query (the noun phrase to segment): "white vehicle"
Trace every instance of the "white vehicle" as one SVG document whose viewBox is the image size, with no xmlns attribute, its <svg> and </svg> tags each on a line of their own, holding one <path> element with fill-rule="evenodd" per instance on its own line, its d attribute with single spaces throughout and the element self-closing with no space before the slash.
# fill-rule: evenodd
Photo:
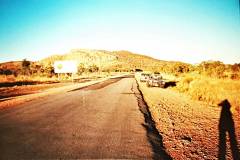
<svg viewBox="0 0 240 160">
<path fill-rule="evenodd" d="M 149 79 L 150 75 L 151 74 L 143 73 L 142 73 L 140 78 L 140 82 L 145 82 Z"/>
<path fill-rule="evenodd" d="M 148 80 L 146 84 L 148 88 L 149 87 L 159 87 L 164 88 L 165 86 L 165 82 L 162 78 L 161 76 L 151 76 Z"/>
</svg>

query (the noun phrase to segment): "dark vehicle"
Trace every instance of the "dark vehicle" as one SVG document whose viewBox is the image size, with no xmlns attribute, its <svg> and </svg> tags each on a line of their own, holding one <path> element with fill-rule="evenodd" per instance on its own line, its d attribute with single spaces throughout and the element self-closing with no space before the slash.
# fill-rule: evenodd
<svg viewBox="0 0 240 160">
<path fill-rule="evenodd" d="M 152 77 L 148 77 L 150 78 L 148 79 L 146 84 L 148 88 L 149 87 L 159 87 L 164 88 L 165 84 L 165 82 L 162 78 L 161 76 L 150 76 Z"/>
<path fill-rule="evenodd" d="M 144 82 L 148 81 L 148 80 L 150 76 L 150 74 L 144 73 L 142 73 L 140 78 L 140 82 Z"/>
</svg>

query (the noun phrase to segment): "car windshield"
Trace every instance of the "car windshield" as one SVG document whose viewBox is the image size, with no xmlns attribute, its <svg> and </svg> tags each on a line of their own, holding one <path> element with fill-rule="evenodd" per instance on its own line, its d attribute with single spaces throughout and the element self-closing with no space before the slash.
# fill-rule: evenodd
<svg viewBox="0 0 240 160">
<path fill-rule="evenodd" d="M 153 77 L 158 78 L 162 78 L 162 76 L 160 75 L 153 75 Z"/>
<path fill-rule="evenodd" d="M 161 78 L 159 77 L 150 77 L 154 80 L 161 80 Z"/>
</svg>

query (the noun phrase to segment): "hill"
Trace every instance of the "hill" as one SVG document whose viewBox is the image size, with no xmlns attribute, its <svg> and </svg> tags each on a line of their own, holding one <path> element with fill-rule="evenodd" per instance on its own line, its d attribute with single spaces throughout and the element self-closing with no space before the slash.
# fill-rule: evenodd
<svg viewBox="0 0 240 160">
<path fill-rule="evenodd" d="M 22 61 L 12 61 L 8 62 L 0 63 L 0 74 L 4 74 L 9 75 L 17 72 L 21 69 L 22 63 Z"/>
<path fill-rule="evenodd" d="M 110 51 L 102 50 L 80 49 L 75 49 L 65 54 L 59 54 L 50 56 L 36 62 L 30 62 L 30 67 L 31 73 L 35 73 L 46 72 L 50 74 L 53 73 L 53 67 L 54 61 L 61 60 L 73 60 L 77 61 L 77 63 L 85 68 L 89 68 L 92 66 L 97 66 L 100 71 L 132 71 L 136 69 L 140 69 L 146 71 L 168 72 L 173 73 L 173 71 L 179 70 L 180 65 L 180 70 L 184 70 L 184 67 L 188 69 L 191 65 L 182 62 L 166 61 L 155 59 L 151 57 L 122 50 L 123 51 Z M 22 69 L 22 61 L 11 61 L 13 62 L 0 63 L 0 68 L 1 74 L 16 74 L 20 73 Z"/>
<path fill-rule="evenodd" d="M 83 64 L 85 66 L 96 65 L 102 70 L 113 70 L 126 71 L 133 70 L 137 68 L 144 70 L 153 70 L 160 67 L 165 65 L 174 63 L 175 62 L 170 62 L 158 60 L 148 56 L 137 54 L 127 51 L 115 51 L 95 50 L 79 49 L 75 49 L 66 54 L 60 55 L 54 55 L 46 58 L 40 61 L 40 63 L 45 64 L 52 64 L 57 60 L 76 60 L 79 64 Z"/>
<path fill-rule="evenodd" d="M 79 49 L 75 49 L 66 54 L 60 55 L 54 55 L 46 58 L 40 61 L 40 63 L 45 64 L 52 64 L 57 60 L 74 60 L 78 62 L 76 63 L 83 64 L 86 66 L 89 66 L 94 64 L 102 68 L 112 64 L 116 62 L 117 59 L 116 56 L 110 54 L 110 52 L 106 51 L 91 50 Z"/>
</svg>

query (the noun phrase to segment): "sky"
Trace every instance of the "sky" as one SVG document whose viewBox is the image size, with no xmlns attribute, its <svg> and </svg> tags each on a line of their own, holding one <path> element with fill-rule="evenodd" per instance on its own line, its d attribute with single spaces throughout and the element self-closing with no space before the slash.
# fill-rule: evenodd
<svg viewBox="0 0 240 160">
<path fill-rule="evenodd" d="M 15 60 L 21 60 L 26 57 L 29 60 L 39 60 L 53 54 L 62 54 L 78 48 L 86 49 L 121 50 L 128 50 L 133 52 L 147 55 L 162 60 L 170 60 L 181 61 L 191 63 L 199 63 L 206 60 L 218 60 L 227 63 L 240 63 L 240 17 L 239 0 L 23 0 L 22 0 L 0 0 L 0 62 Z"/>
</svg>

